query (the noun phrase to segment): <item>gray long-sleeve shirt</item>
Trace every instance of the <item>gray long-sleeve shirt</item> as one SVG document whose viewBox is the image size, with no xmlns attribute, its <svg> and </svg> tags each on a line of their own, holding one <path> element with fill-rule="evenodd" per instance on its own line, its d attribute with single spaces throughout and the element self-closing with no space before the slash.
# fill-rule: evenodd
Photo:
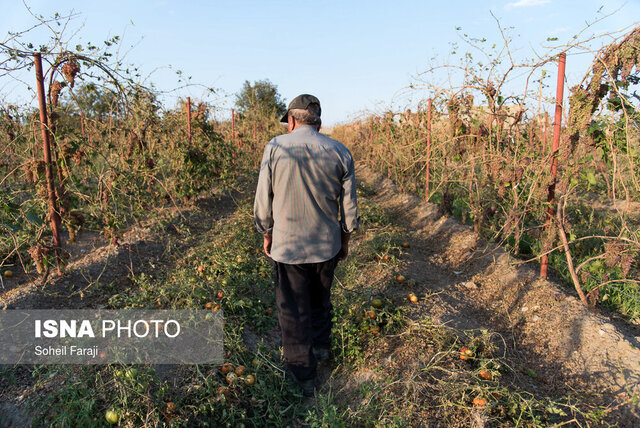
<svg viewBox="0 0 640 428">
<path fill-rule="evenodd" d="M 350 233 L 358 228 L 356 185 L 353 156 L 344 145 L 321 134 L 312 126 L 300 126 L 288 134 L 277 136 L 266 145 L 261 164 L 254 208 L 255 225 L 260 233 L 273 235 L 271 255 L 275 261 L 288 264 L 318 263 L 329 260 L 339 253 L 341 246 L 341 230 Z"/>
</svg>

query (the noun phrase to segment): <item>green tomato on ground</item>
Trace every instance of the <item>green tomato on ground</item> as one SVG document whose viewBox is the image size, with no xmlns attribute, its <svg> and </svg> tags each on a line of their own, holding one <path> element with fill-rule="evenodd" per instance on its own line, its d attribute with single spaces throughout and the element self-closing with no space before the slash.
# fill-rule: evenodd
<svg viewBox="0 0 640 428">
<path fill-rule="evenodd" d="M 110 409 L 105 412 L 105 418 L 109 424 L 114 424 L 118 423 L 119 419 L 119 415 L 118 412 L 113 409 Z"/>
</svg>

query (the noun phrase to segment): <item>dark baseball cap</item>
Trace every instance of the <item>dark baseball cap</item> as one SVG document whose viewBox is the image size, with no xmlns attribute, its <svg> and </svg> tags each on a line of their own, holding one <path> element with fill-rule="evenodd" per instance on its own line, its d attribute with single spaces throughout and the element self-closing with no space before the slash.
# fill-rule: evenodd
<svg viewBox="0 0 640 428">
<path fill-rule="evenodd" d="M 280 122 L 283 123 L 288 123 L 288 116 L 289 110 L 294 109 L 308 109 L 309 105 L 316 104 L 320 107 L 320 103 L 318 99 L 314 96 L 309 94 L 301 94 L 293 99 L 290 103 L 288 107 L 287 111 L 281 119 Z"/>
</svg>

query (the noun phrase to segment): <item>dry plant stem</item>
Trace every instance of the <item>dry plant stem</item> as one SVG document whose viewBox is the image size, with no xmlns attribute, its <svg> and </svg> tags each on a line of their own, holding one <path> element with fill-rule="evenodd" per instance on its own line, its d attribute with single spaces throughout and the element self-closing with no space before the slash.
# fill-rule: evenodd
<svg viewBox="0 0 640 428">
<path fill-rule="evenodd" d="M 564 204 L 558 204 L 557 212 L 556 217 L 558 230 L 561 241 L 563 246 L 568 267 L 574 286 L 582 302 L 586 306 L 588 306 L 588 302 L 584 293 L 582 290 L 580 283 L 573 265 L 573 261 L 564 227 L 563 217 L 562 212 L 564 209 Z M 565 205 L 566 203 L 566 197 L 565 199 Z"/>
<path fill-rule="evenodd" d="M 42 70 L 41 54 L 37 53 L 34 56 L 40 112 L 40 118 L 43 141 L 43 148 L 48 195 L 49 213 L 53 237 L 53 245 L 56 256 L 57 273 L 62 276 L 60 257 L 61 244 L 59 229 L 61 220 L 58 212 L 52 166 L 51 152 L 49 141 L 49 135 L 44 88 L 44 80 Z"/>
</svg>

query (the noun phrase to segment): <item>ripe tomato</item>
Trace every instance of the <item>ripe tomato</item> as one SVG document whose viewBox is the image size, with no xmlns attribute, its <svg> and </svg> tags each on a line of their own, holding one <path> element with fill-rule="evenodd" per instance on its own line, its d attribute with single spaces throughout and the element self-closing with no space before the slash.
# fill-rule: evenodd
<svg viewBox="0 0 640 428">
<path fill-rule="evenodd" d="M 483 369 L 478 372 L 478 373 L 480 377 L 484 380 L 492 380 L 492 375 L 490 371 L 485 369 Z"/>
<path fill-rule="evenodd" d="M 476 407 L 484 407 L 487 405 L 487 401 L 486 399 L 479 396 L 473 399 L 473 406 Z"/>
<path fill-rule="evenodd" d="M 230 384 L 234 382 L 237 378 L 237 376 L 234 372 L 230 372 L 226 375 L 225 379 L 228 384 Z"/>
<path fill-rule="evenodd" d="M 472 351 L 466 347 L 462 347 L 460 350 L 460 359 L 465 360 L 466 360 L 473 357 L 474 356 L 473 351 Z"/>
<path fill-rule="evenodd" d="M 227 387 L 221 386 L 217 389 L 217 396 L 220 398 L 229 396 L 229 390 Z"/>
</svg>

